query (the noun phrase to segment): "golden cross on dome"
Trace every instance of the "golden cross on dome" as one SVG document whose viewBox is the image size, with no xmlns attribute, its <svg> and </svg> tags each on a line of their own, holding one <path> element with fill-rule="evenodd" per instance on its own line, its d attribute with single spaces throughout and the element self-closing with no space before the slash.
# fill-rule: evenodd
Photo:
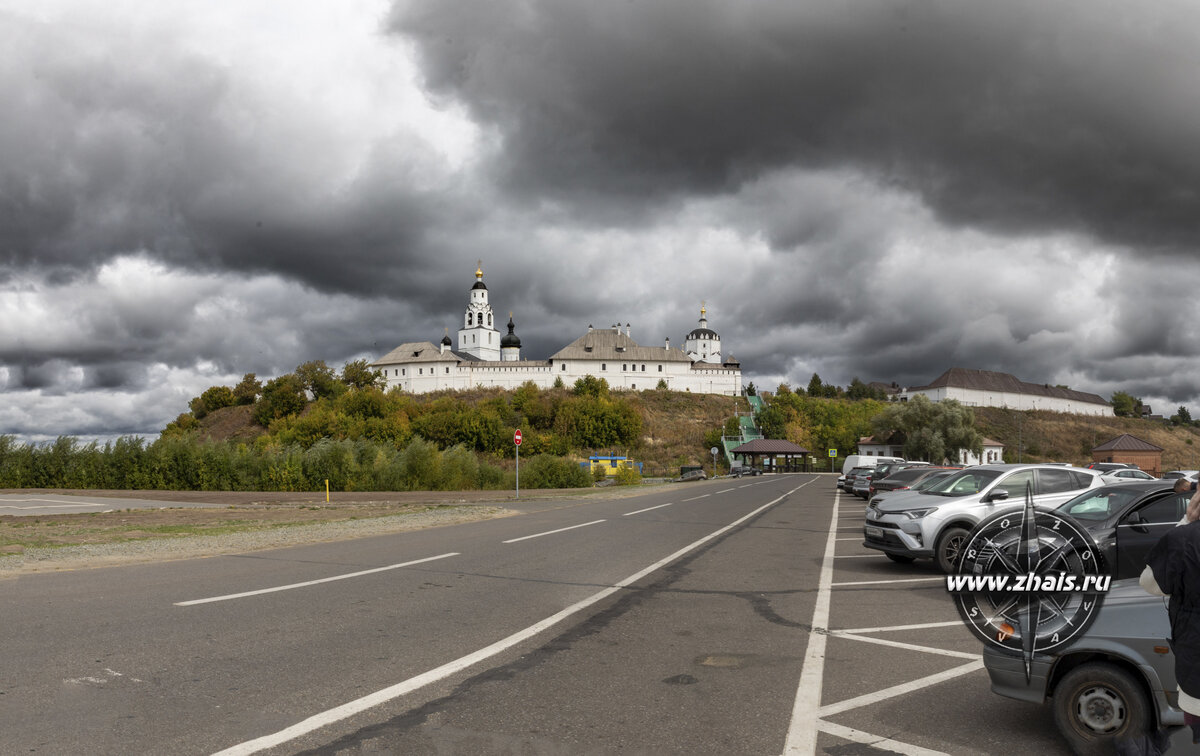
<svg viewBox="0 0 1200 756">
<path fill-rule="evenodd" d="M 477 267 L 476 276 L 481 278 L 483 274 L 482 269 L 482 261 L 478 259 L 477 263 Z"/>
</svg>

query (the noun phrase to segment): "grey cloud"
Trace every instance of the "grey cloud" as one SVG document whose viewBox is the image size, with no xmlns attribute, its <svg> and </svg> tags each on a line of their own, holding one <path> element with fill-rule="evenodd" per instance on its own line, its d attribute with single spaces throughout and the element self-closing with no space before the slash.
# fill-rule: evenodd
<svg viewBox="0 0 1200 756">
<path fill-rule="evenodd" d="M 390 28 L 417 44 L 429 87 L 468 106 L 479 119 L 496 127 L 505 141 L 495 167 L 508 185 L 534 198 L 576 198 L 580 214 L 589 214 L 598 197 L 623 200 L 631 217 L 677 194 L 724 193 L 779 165 L 852 167 L 880 181 L 917 193 L 944 220 L 1009 234 L 1069 230 L 1154 250 L 1192 250 L 1200 230 L 1200 169 L 1189 143 L 1200 121 L 1195 104 L 1197 11 L 1181 2 L 1134 9 L 1123 3 L 941 2 L 864 3 L 718 2 L 487 2 L 445 3 L 418 0 L 396 4 Z M 820 225 L 800 225 L 779 241 L 794 244 L 822 231 Z"/>
</svg>

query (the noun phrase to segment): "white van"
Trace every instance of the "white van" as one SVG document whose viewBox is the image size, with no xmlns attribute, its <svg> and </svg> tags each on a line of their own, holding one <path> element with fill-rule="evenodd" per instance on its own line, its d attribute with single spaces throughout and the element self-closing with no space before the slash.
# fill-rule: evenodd
<svg viewBox="0 0 1200 756">
<path fill-rule="evenodd" d="M 844 476 L 849 470 L 859 466 L 866 466 L 873 467 L 886 462 L 898 463 L 906 461 L 903 458 L 891 456 L 849 455 L 844 463 L 842 473 Z"/>
</svg>

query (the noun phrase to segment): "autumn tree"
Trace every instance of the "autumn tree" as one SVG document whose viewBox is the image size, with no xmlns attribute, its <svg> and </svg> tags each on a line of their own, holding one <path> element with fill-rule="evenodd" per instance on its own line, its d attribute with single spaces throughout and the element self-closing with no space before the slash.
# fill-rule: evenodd
<svg viewBox="0 0 1200 756">
<path fill-rule="evenodd" d="M 932 462 L 957 461 L 962 451 L 969 451 L 981 457 L 983 436 L 974 428 L 974 411 L 955 400 L 931 401 L 923 395 L 916 395 L 908 402 L 892 405 L 872 420 L 872 427 L 877 438 L 902 434 L 905 439 L 903 450 L 906 458 L 927 460 Z"/>
</svg>

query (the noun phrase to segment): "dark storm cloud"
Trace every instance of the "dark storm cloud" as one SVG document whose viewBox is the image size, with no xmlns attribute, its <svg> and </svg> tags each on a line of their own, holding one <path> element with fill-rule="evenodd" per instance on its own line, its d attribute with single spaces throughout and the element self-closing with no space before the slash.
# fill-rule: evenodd
<svg viewBox="0 0 1200 756">
<path fill-rule="evenodd" d="M 534 197 L 575 198 L 584 214 L 606 199 L 645 212 L 645 203 L 679 194 L 728 192 L 767 169 L 789 164 L 811 168 L 847 165 L 920 196 L 945 220 L 1006 233 L 1070 230 L 1149 249 L 1192 250 L 1200 233 L 1200 167 L 1190 143 L 1197 128 L 1197 12 L 1183 3 L 1134 8 L 1126 3 L 940 2 L 820 3 L 665 0 L 619 3 L 480 0 L 458 3 L 417 0 L 396 5 L 391 28 L 417 43 L 429 88 L 468 106 L 478 119 L 497 128 L 504 139 L 497 166 L 508 185 Z M 802 243 L 823 231 L 818 223 L 775 230 L 779 247 Z"/>
<path fill-rule="evenodd" d="M 233 71 L 143 32 L 119 36 L 96 35 L 93 30 L 0 15 L 0 96 L 6 104 L 0 139 L 0 264 L 63 272 L 91 269 L 118 256 L 143 252 L 168 263 L 197 270 L 232 270 L 285 275 L 321 291 L 394 292 L 421 298 L 424 288 L 412 285 L 412 273 L 426 267 L 425 228 L 470 214 L 466 193 L 450 203 L 444 193 L 455 189 L 424 155 L 427 149 L 416 139 L 376 147 L 356 170 L 338 161 L 344 156 L 322 135 L 305 133 L 305 120 L 315 116 L 281 94 L 275 108 L 266 108 Z"/>
</svg>

